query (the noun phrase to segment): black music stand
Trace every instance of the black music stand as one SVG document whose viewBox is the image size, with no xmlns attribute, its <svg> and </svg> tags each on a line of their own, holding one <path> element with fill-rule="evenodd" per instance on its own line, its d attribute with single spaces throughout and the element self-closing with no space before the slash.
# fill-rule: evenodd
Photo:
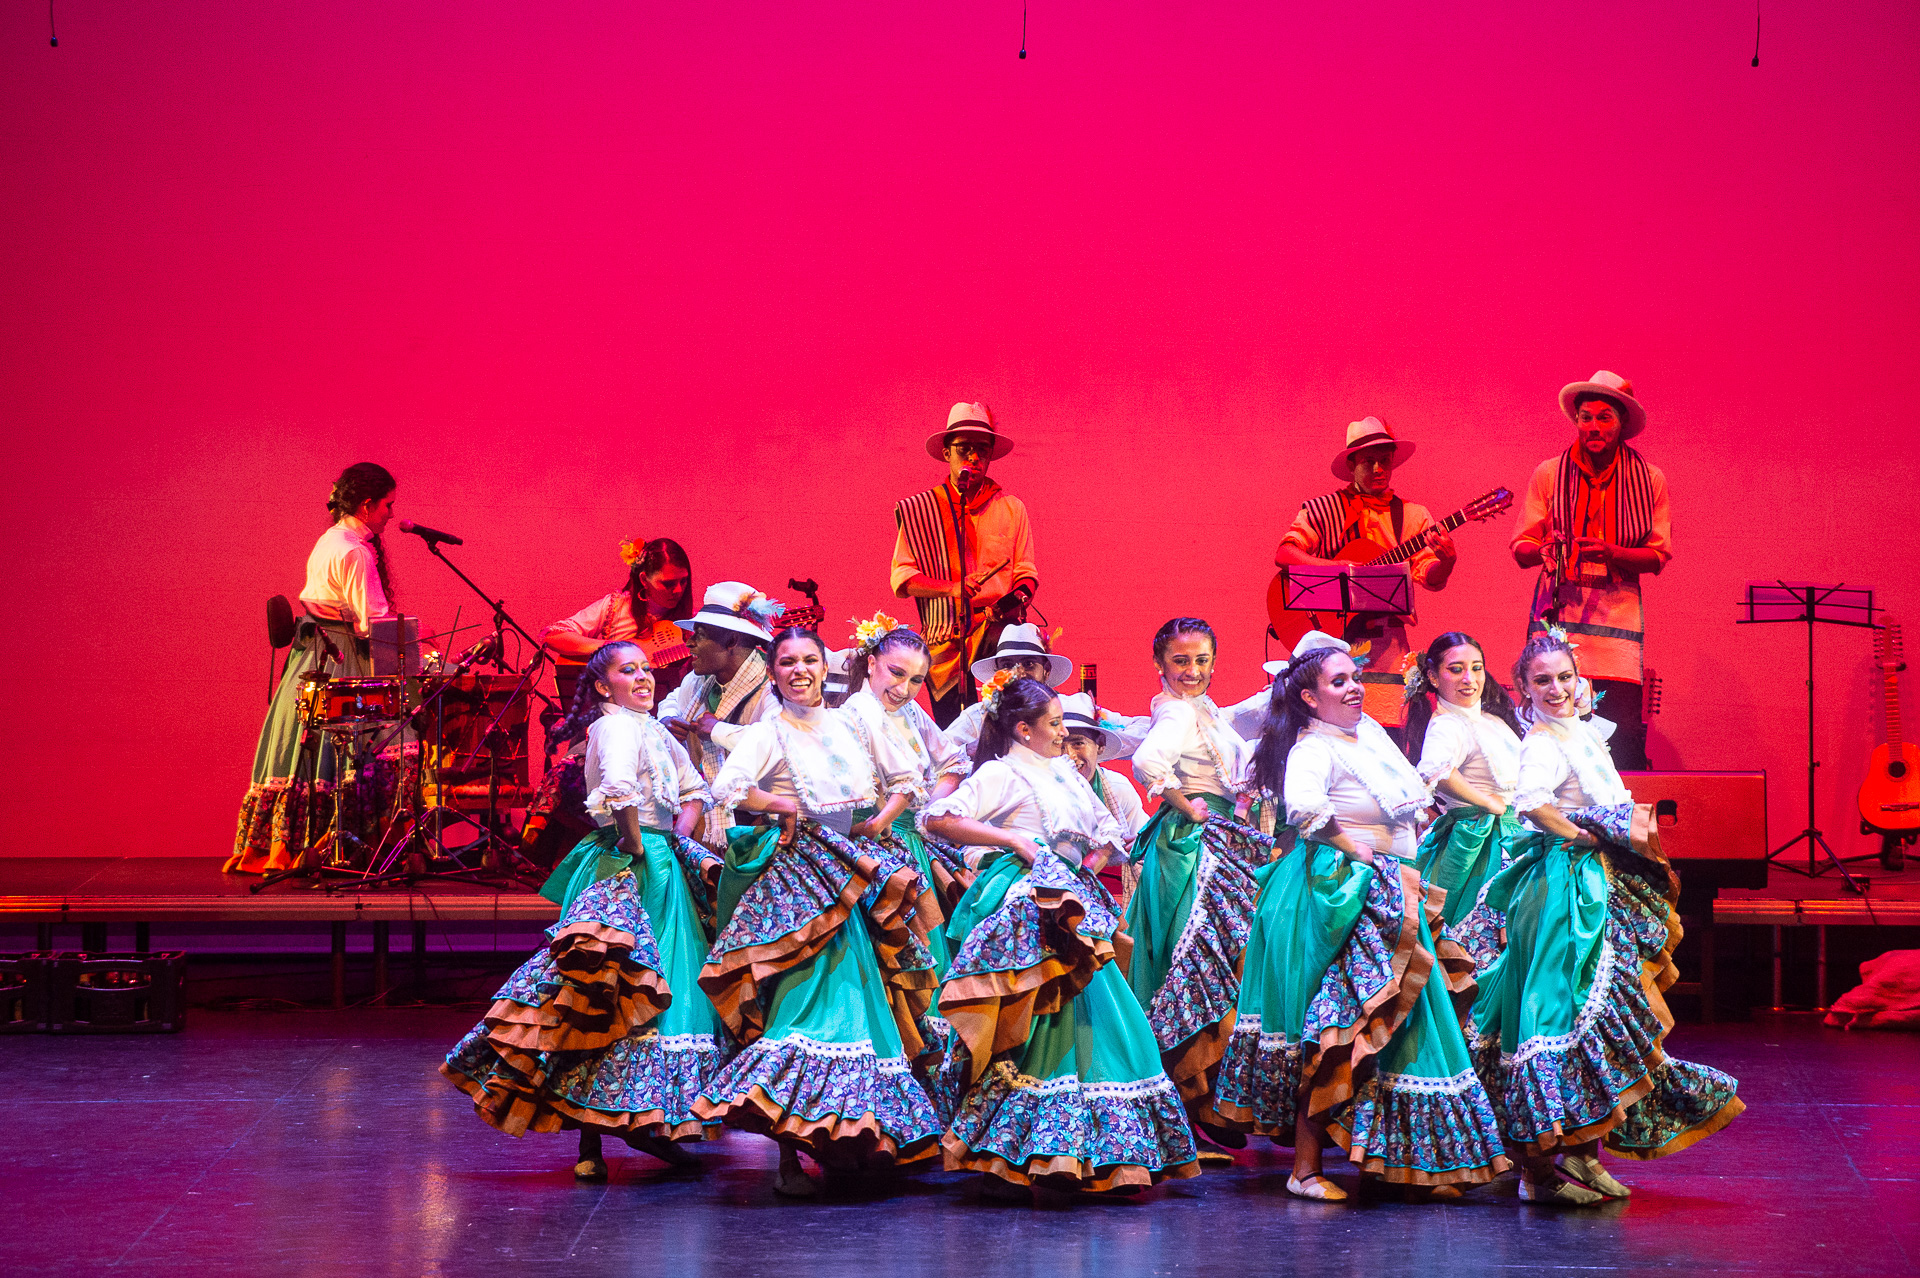
<svg viewBox="0 0 1920 1278">
<path fill-rule="evenodd" d="M 1404 564 L 1285 565 L 1281 568 L 1283 606 L 1289 610 L 1313 613 L 1403 615 L 1413 612 L 1410 568 Z"/>
<path fill-rule="evenodd" d="M 1826 867 L 1817 866 L 1817 853 L 1823 853 L 1832 868 L 1840 871 L 1846 890 L 1860 895 L 1869 890 L 1871 879 L 1850 873 L 1844 860 L 1834 852 L 1815 823 L 1817 762 L 1815 755 L 1814 674 L 1814 631 L 1815 623 L 1874 629 L 1875 604 L 1872 589 L 1846 588 L 1843 583 L 1827 586 L 1779 580 L 1749 582 L 1742 605 L 1748 614 L 1735 624 L 1805 623 L 1807 641 L 1807 827 L 1769 854 L 1768 863 L 1773 863 L 1804 840 L 1807 844 L 1807 868 L 1782 863 L 1782 869 L 1811 878 L 1825 874 Z M 1868 854 L 1851 860 L 1868 859 L 1878 854 Z"/>
</svg>

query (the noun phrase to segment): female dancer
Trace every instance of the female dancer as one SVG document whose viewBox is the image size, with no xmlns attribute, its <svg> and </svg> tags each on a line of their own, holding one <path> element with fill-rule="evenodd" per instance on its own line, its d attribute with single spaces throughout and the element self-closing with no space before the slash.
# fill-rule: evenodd
<svg viewBox="0 0 1920 1278">
<path fill-rule="evenodd" d="M 346 468 L 335 481 L 327 503 L 331 524 L 309 553 L 305 583 L 298 597 L 305 610 L 297 625 L 292 650 L 259 737 L 251 784 L 241 808 L 233 850 L 224 872 L 263 873 L 290 867 L 294 856 L 295 832 L 309 802 L 341 780 L 330 737 L 321 736 L 316 759 L 300 768 L 302 682 L 309 672 L 322 669 L 333 679 L 373 674 L 368 643 L 372 621 L 391 616 L 391 581 L 381 535 L 393 516 L 396 480 L 384 467 L 365 461 Z"/>
<path fill-rule="evenodd" d="M 692 617 L 694 608 L 690 562 L 684 549 L 674 540 L 662 537 L 649 540 L 623 539 L 618 551 L 629 572 L 624 588 L 605 595 L 573 615 L 552 623 L 542 636 L 543 644 L 556 653 L 572 660 L 583 660 L 605 642 L 629 639 L 643 648 L 654 671 L 658 703 L 677 687 L 692 666 L 685 631 L 672 623 Z"/>
<path fill-rule="evenodd" d="M 1126 908 L 1126 928 L 1134 943 L 1126 975 L 1154 1030 L 1167 1074 L 1174 1080 L 1191 1115 L 1219 1141 L 1242 1146 L 1244 1139 L 1213 1121 L 1210 1091 L 1233 1021 L 1243 956 L 1257 892 L 1253 869 L 1271 858 L 1272 840 L 1232 820 L 1245 777 L 1249 748 L 1207 695 L 1213 676 L 1216 639 L 1204 619 L 1184 617 L 1169 620 L 1153 638 L 1153 652 L 1164 690 L 1151 701 L 1152 723 L 1133 756 L 1134 776 L 1163 802 L 1134 842 L 1139 879 Z M 1225 1162 L 1228 1154 L 1204 1151 Z"/>
<path fill-rule="evenodd" d="M 1407 690 L 1406 748 L 1423 781 L 1434 788 L 1444 813 L 1425 834 L 1414 863 L 1424 881 L 1446 892 L 1441 916 L 1482 966 L 1497 953 L 1497 919 L 1470 937 L 1457 931 L 1474 911 L 1486 880 L 1503 868 L 1522 830 L 1510 808 L 1518 778 L 1521 727 L 1510 700 L 1497 681 L 1487 680 L 1484 652 L 1476 640 L 1461 632 L 1446 632 L 1415 656 L 1405 677 Z"/>
<path fill-rule="evenodd" d="M 1019 1194 L 1022 1186 L 1135 1193 L 1164 1178 L 1198 1175 L 1193 1145 L 1176 1088 L 1161 1068 L 1157 1045 L 1143 1012 L 1112 963 L 1122 939 L 1111 899 L 1093 875 L 1124 837 L 1109 812 L 1063 755 L 1066 732 L 1060 703 L 1044 684 L 1002 673 L 988 683 L 975 771 L 953 794 L 922 809 L 924 827 L 941 838 L 980 849 L 978 875 L 947 926 L 956 953 L 939 1004 L 968 1050 L 968 1089 L 944 1142 L 948 1169 L 987 1172 L 995 1196 Z"/>
<path fill-rule="evenodd" d="M 471 1097 L 481 1118 L 510 1135 L 577 1127 L 582 1133 L 577 1178 L 606 1179 L 600 1136 L 608 1132 L 675 1166 L 695 1163 L 674 1142 L 705 1139 L 709 1124 L 693 1114 L 693 1099 L 725 1058 L 724 1029 L 697 984 L 707 948 L 686 874 L 717 877 L 719 860 L 688 840 L 711 800 L 703 779 L 679 743 L 650 717 L 655 684 L 643 650 L 625 641 L 603 645 L 587 662 L 569 723 L 587 722 L 588 809 L 601 828 L 578 844 L 542 890 L 564 908 L 546 946 L 526 961 L 499 993 L 487 1016 L 448 1056 L 440 1071 Z"/>
<path fill-rule="evenodd" d="M 789 627 L 774 637 L 772 678 L 782 711 L 743 730 L 713 782 L 717 808 L 740 808 L 773 821 L 732 827 L 718 895 L 719 934 L 699 982 L 744 1050 L 709 1083 L 694 1108 L 704 1117 L 770 1135 L 782 1148 L 773 1188 L 784 1196 L 812 1196 L 818 1188 L 800 1167 L 800 1150 L 833 1171 L 911 1163 L 934 1155 L 941 1122 L 911 1067 L 924 1048 L 918 1026 L 937 983 L 930 954 L 910 930 L 921 884 L 910 856 L 870 841 L 921 779 L 856 717 L 822 704 L 827 649 L 813 631 Z M 856 809 L 882 810 L 856 826 Z M 885 778 L 885 797 L 876 788 L 876 770 Z"/>
<path fill-rule="evenodd" d="M 1722 1128 L 1743 1110 L 1735 1080 L 1722 1072 L 1665 1055 L 1661 1042 L 1673 1022 L 1660 993 L 1676 979 L 1671 954 L 1678 941 L 1677 888 L 1645 806 L 1636 809 L 1599 735 L 1576 714 L 1578 668 L 1565 637 L 1549 632 L 1530 637 L 1515 667 L 1515 682 L 1531 702 L 1534 723 L 1522 743 L 1515 806 L 1537 830 L 1516 846 L 1512 864 L 1489 882 L 1483 901 L 1506 915 L 1508 947 L 1482 974 L 1473 1014 L 1476 1062 L 1494 1098 L 1504 1136 L 1523 1150 L 1522 1198 L 1581 1206 L 1630 1193 L 1596 1158 L 1599 1143 L 1628 1158 L 1651 1159 L 1678 1152 Z"/>
<path fill-rule="evenodd" d="M 936 973 L 943 979 L 952 955 L 944 934 L 945 909 L 962 895 L 969 877 L 956 851 L 934 839 L 931 846 L 916 825 L 916 810 L 951 793 L 971 769 L 971 762 L 914 699 L 927 680 L 931 653 L 922 637 L 883 613 L 857 627 L 855 648 L 847 670 L 848 685 L 854 690 L 843 703 L 844 709 L 860 717 L 871 739 L 886 741 L 900 758 L 910 761 L 915 779 L 907 793 L 890 795 L 882 809 L 857 811 L 855 816 L 877 832 L 888 832 L 912 853 L 925 890 L 917 911 L 927 927 L 926 943 L 934 959 Z"/>
<path fill-rule="evenodd" d="M 1228 1121 L 1295 1147 L 1288 1192 L 1307 1199 L 1340 1200 L 1348 1195 L 1322 1173 L 1322 1135 L 1331 1132 L 1363 1174 L 1452 1196 L 1507 1169 L 1488 1096 L 1475 1074 L 1459 1022 L 1442 984 L 1432 981 L 1436 955 L 1430 915 L 1412 859 L 1417 822 L 1429 799 L 1427 788 L 1378 724 L 1363 714 L 1363 691 L 1345 643 L 1316 631 L 1303 639 L 1276 690 L 1253 766 L 1253 784 L 1280 796 L 1300 844 L 1266 871 L 1246 958 L 1237 1017 L 1218 1079 L 1216 1109 Z"/>
</svg>

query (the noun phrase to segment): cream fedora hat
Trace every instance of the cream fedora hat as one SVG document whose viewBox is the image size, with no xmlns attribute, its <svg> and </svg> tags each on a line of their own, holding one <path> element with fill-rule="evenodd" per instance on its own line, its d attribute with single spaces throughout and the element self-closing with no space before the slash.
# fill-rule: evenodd
<svg viewBox="0 0 1920 1278">
<path fill-rule="evenodd" d="M 986 404 L 979 402 L 954 404 L 948 414 L 947 426 L 941 431 L 929 436 L 926 443 L 927 452 L 934 460 L 944 460 L 945 441 L 951 434 L 962 433 L 982 437 L 992 444 L 991 460 L 998 460 L 1013 451 L 1014 441 L 998 433 L 990 410 Z"/>
<path fill-rule="evenodd" d="M 1415 445 L 1411 442 L 1398 438 L 1384 420 L 1373 415 L 1347 425 L 1345 447 L 1332 459 L 1331 470 L 1336 479 L 1351 480 L 1353 467 L 1352 456 L 1355 452 L 1381 444 L 1392 444 L 1395 448 L 1394 463 L 1396 467 L 1404 464 L 1414 453 Z"/>
<path fill-rule="evenodd" d="M 1559 403 L 1563 412 L 1570 420 L 1574 419 L 1576 400 L 1583 395 L 1596 395 L 1603 396 L 1618 405 L 1627 415 L 1621 431 L 1621 440 L 1631 439 L 1643 431 L 1646 424 L 1646 412 L 1636 398 L 1631 382 L 1617 374 L 1601 369 L 1586 381 L 1569 384 L 1559 391 Z"/>
</svg>

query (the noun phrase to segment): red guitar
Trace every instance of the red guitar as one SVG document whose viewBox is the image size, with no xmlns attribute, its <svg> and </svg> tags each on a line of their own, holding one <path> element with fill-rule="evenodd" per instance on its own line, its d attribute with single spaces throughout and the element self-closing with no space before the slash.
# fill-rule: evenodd
<svg viewBox="0 0 1920 1278">
<path fill-rule="evenodd" d="M 1888 617 L 1875 635 L 1875 661 L 1881 671 L 1886 730 L 1884 741 L 1874 749 L 1858 797 L 1863 833 L 1878 834 L 1882 837 L 1882 866 L 1897 872 L 1902 866 L 1905 846 L 1920 835 L 1920 765 L 1920 748 L 1909 748 L 1903 741 L 1897 677 L 1904 666 L 1900 625 Z"/>
<path fill-rule="evenodd" d="M 1309 630 L 1316 629 L 1338 634 L 1340 628 L 1327 613 L 1325 623 L 1320 613 L 1285 609 L 1282 575 L 1277 572 L 1266 593 L 1271 630 L 1284 648 L 1289 651 Z M 1392 565 L 1406 561 L 1426 545 L 1428 530 L 1421 531 L 1392 548 L 1363 537 L 1350 540 L 1326 558 L 1348 563 Z M 1432 526 L 1448 533 L 1468 522 L 1485 521 L 1507 510 L 1513 501 L 1511 491 L 1503 487 L 1487 492 Z"/>
</svg>

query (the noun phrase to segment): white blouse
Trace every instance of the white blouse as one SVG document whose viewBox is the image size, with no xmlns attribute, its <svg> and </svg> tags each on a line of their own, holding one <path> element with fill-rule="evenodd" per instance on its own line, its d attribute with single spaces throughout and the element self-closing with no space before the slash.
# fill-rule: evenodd
<svg viewBox="0 0 1920 1278">
<path fill-rule="evenodd" d="M 1436 697 L 1436 709 L 1427 730 L 1417 771 L 1430 787 L 1450 775 L 1512 806 L 1518 782 L 1521 741 L 1504 721 L 1476 707 L 1466 708 Z M 1435 789 L 1436 799 L 1446 808 L 1469 806 L 1443 789 Z"/>
<path fill-rule="evenodd" d="M 881 773 L 901 769 L 910 770 L 917 778 L 909 806 L 916 808 L 924 805 L 936 784 L 944 777 L 965 778 L 972 766 L 966 754 L 942 733 L 929 714 L 917 702 L 909 701 L 899 711 L 890 711 L 864 686 L 842 702 L 841 711 L 858 715 L 867 728 Z M 891 751 L 896 760 L 881 758 Z"/>
<path fill-rule="evenodd" d="M 1106 775 L 1100 777 L 1100 787 L 1096 795 L 1103 798 L 1105 805 L 1126 837 L 1119 854 L 1109 859 L 1116 864 L 1129 858 L 1138 835 L 1147 823 L 1148 818 L 1137 792 L 1124 776 L 1111 769 L 1100 768 Z"/>
<path fill-rule="evenodd" d="M 929 820 L 940 817 L 971 819 L 1036 838 L 1069 862 L 1079 866 L 1084 856 L 1104 846 L 1123 850 L 1127 839 L 1110 811 L 1065 756 L 1048 760 L 1024 745 L 1014 744 L 1004 757 L 979 766 L 952 794 L 923 808 L 918 819 L 923 832 Z"/>
<path fill-rule="evenodd" d="M 1243 791 L 1252 749 L 1232 727 L 1208 696 L 1185 699 L 1165 690 L 1153 699 L 1151 726 L 1133 756 L 1133 776 L 1148 788 L 1148 798 L 1156 797 L 1168 788 L 1233 797 Z"/>
<path fill-rule="evenodd" d="M 1283 787 L 1288 820 L 1304 837 L 1310 837 L 1333 819 L 1352 840 L 1407 861 L 1415 856 L 1422 814 L 1432 799 L 1425 783 L 1377 722 L 1363 715 L 1353 734 L 1317 719 L 1304 728 L 1288 754 Z"/>
<path fill-rule="evenodd" d="M 298 597 L 309 613 L 323 620 L 348 623 L 362 639 L 371 635 L 371 621 L 394 615 L 378 575 L 377 559 L 369 530 L 361 520 L 349 514 L 332 525 L 316 542 L 307 560 L 306 579 Z"/>
<path fill-rule="evenodd" d="M 713 801 L 705 781 L 682 745 L 656 720 L 610 702 L 603 702 L 601 717 L 588 728 L 585 753 L 586 808 L 600 826 L 612 826 L 617 809 L 638 808 L 641 825 L 670 831 L 682 804 L 696 801 L 709 808 Z"/>
<path fill-rule="evenodd" d="M 775 718 L 751 724 L 742 730 L 715 778 L 712 787 L 716 808 L 732 809 L 755 787 L 775 796 L 794 799 L 801 814 L 845 835 L 852 827 L 854 809 L 879 806 L 876 776 L 882 766 L 859 716 L 823 706 L 805 707 L 786 704 Z M 886 794 L 911 793 L 917 778 L 913 772 L 895 766 L 882 776 Z"/>
<path fill-rule="evenodd" d="M 974 749 L 983 730 L 985 714 L 984 702 L 976 702 L 965 707 L 960 714 L 944 731 L 945 739 L 970 760 Z"/>
<path fill-rule="evenodd" d="M 1522 814 L 1550 804 L 1564 812 L 1590 806 L 1630 803 L 1633 799 L 1615 767 L 1602 735 L 1587 722 L 1573 717 L 1537 719 L 1520 746 L 1519 775 L 1513 807 Z"/>
</svg>

